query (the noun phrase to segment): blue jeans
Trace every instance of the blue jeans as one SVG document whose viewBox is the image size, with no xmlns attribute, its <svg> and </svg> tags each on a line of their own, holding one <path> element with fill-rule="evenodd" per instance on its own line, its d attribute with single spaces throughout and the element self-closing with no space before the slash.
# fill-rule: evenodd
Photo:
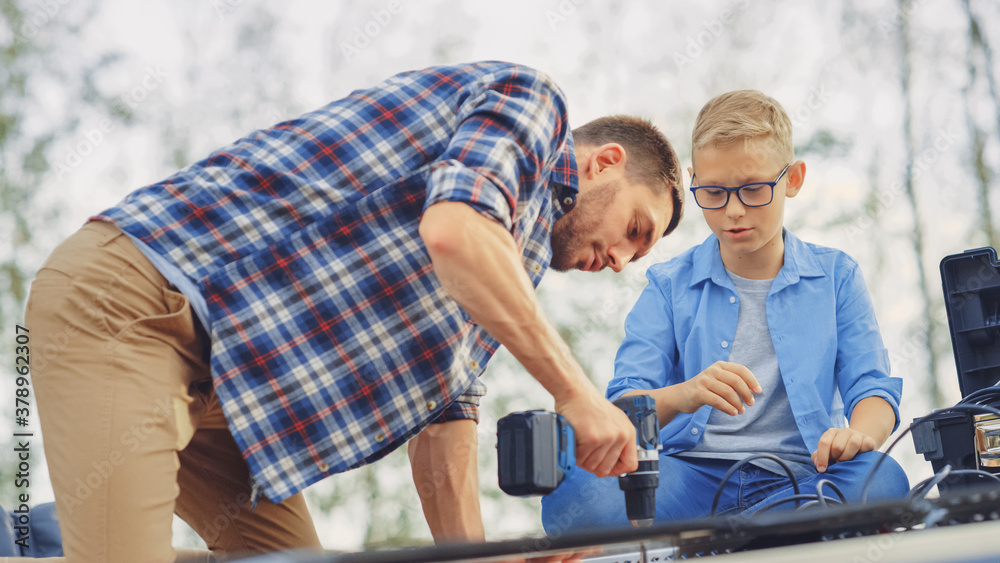
<svg viewBox="0 0 1000 563">
<path fill-rule="evenodd" d="M 542 498 L 542 523 L 547 534 L 553 536 L 592 529 L 630 526 L 625 511 L 624 494 L 619 487 L 617 477 L 598 478 L 579 467 L 574 467 L 554 492 Z M 661 454 L 659 464 L 660 477 L 656 495 L 656 523 L 706 517 L 710 515 L 713 498 L 722 478 L 735 462 L 727 460 L 687 458 Z M 748 463 L 735 473 L 726 483 L 715 514 L 753 513 L 769 503 L 794 495 L 794 490 L 787 475 L 773 473 Z M 857 455 L 853 460 L 830 465 L 825 473 L 815 472 L 798 480 L 801 494 L 815 494 L 817 482 L 822 479 L 830 480 L 842 491 L 849 503 L 860 500 L 865 481 L 882 453 L 867 452 Z M 904 497 L 909 488 L 907 476 L 895 460 L 888 458 L 881 463 L 869 489 L 868 500 Z M 777 510 L 795 508 L 795 502 L 788 502 L 773 508 Z M 823 492 L 828 497 L 837 497 L 831 488 L 824 487 Z"/>
</svg>

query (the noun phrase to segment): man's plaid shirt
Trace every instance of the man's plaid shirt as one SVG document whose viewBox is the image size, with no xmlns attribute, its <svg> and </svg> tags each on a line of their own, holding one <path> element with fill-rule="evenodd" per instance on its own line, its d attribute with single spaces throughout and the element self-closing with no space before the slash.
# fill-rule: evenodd
<svg viewBox="0 0 1000 563">
<path fill-rule="evenodd" d="M 403 73 L 303 116 L 248 135 L 161 182 L 136 190 L 115 207 L 92 218 L 113 223 L 178 269 L 207 303 L 213 382 L 233 434 L 262 493 L 277 503 L 328 475 L 376 460 L 405 442 L 431 421 L 478 417 L 475 404 L 485 388 L 476 380 L 499 344 L 475 323 L 441 287 L 417 229 L 424 208 L 440 201 L 463 201 L 509 229 L 522 253 L 524 267 L 535 286 L 549 265 L 551 224 L 574 205 L 577 191 L 576 165 L 563 94 L 547 75 L 509 63 L 488 62 Z"/>
</svg>

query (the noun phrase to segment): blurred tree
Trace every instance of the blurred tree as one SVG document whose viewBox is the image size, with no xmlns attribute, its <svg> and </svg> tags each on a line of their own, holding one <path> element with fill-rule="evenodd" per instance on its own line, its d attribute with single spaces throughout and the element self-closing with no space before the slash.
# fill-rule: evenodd
<svg viewBox="0 0 1000 563">
<path fill-rule="evenodd" d="M 933 317 L 931 292 L 924 262 L 924 230 L 922 225 L 920 209 L 915 183 L 914 164 L 915 157 L 914 140 L 913 92 L 911 87 L 912 71 L 912 57 L 910 35 L 910 15 L 913 9 L 910 0 L 898 0 L 900 23 L 899 32 L 901 64 L 900 83 L 903 101 L 903 139 L 906 160 L 903 183 L 907 201 L 910 207 L 913 224 L 912 239 L 919 280 L 918 290 L 921 296 L 922 312 L 922 322 L 926 329 L 923 333 L 928 353 L 927 371 L 928 375 L 926 389 L 934 404 L 944 404 L 944 397 L 941 391 L 937 373 L 938 353 L 935 344 L 938 324 Z"/>
<path fill-rule="evenodd" d="M 979 227 L 986 239 L 986 244 L 995 248 L 997 243 L 989 197 L 990 193 L 989 186 L 992 175 L 984 155 L 986 141 L 985 134 L 978 124 L 972 107 L 975 101 L 974 88 L 978 75 L 975 53 L 978 49 L 983 55 L 984 62 L 983 67 L 994 103 L 994 112 L 998 119 L 998 132 L 1000 132 L 1000 106 L 996 105 L 998 103 L 993 74 L 991 52 L 982 33 L 978 19 L 971 9 L 969 0 L 962 1 L 968 19 L 970 44 L 966 54 L 966 60 L 968 72 L 968 80 L 963 89 L 963 105 L 968 129 L 970 133 L 972 170 L 978 186 L 977 192 L 980 215 Z"/>
<path fill-rule="evenodd" d="M 0 349 L 0 369 L 6 386 L 13 377 L 12 345 L 15 324 L 23 324 L 23 310 L 29 282 L 38 263 L 38 236 L 51 231 L 60 214 L 59 204 L 40 202 L 41 187 L 50 182 L 60 162 L 53 154 L 57 145 L 73 138 L 79 129 L 78 117 L 61 121 L 32 119 L 49 111 L 45 103 L 53 98 L 64 98 L 76 117 L 110 103 L 94 86 L 96 77 L 115 62 L 115 55 L 106 53 L 71 62 L 65 55 L 79 37 L 81 28 L 94 14 L 93 2 L 79 2 L 70 7 L 61 2 L 34 3 L 21 0 L 0 0 L 0 169 L 0 328 L 4 336 Z M 0 458 L 0 504 L 9 504 L 15 492 L 10 455 Z M 38 464 L 42 458 L 41 444 L 37 440 L 32 443 Z M 37 413 L 32 406 L 30 419 L 33 426 L 37 424 Z M 3 451 L 9 451 L 6 434 L 3 439 Z"/>
<path fill-rule="evenodd" d="M 986 29 L 995 29 L 995 27 L 985 27 L 980 23 L 981 18 L 975 15 L 971 7 L 970 0 L 962 0 L 969 21 L 971 48 L 978 48 L 983 56 L 983 72 L 987 80 L 991 100 L 993 104 L 994 116 L 997 125 L 996 133 L 1000 139 L 1000 93 L 998 89 L 996 78 L 996 68 L 994 64 L 991 47 L 985 33 Z"/>
<path fill-rule="evenodd" d="M 27 279 L 30 273 L 26 272 L 21 257 L 22 250 L 33 243 L 33 228 L 30 210 L 37 192 L 33 189 L 49 169 L 48 151 L 56 131 L 33 133 L 24 131 L 24 108 L 32 97 L 32 73 L 44 56 L 44 47 L 27 39 L 26 34 L 36 34 L 35 26 L 27 17 L 23 1 L 3 0 L 0 5 L 6 27 L 4 35 L 8 40 L 0 49 L 2 76 L 0 83 L 0 230 L 0 320 L 0 324 L 6 331 L 15 321 L 20 321 L 20 311 L 25 300 Z M 5 338 L 3 346 L 6 353 L 9 344 Z M 3 361 L 5 367 L 11 362 Z"/>
<path fill-rule="evenodd" d="M 490 16 L 476 3 L 433 2 L 402 12 L 375 38 L 355 39 L 382 3 L 343 2 L 324 5 L 223 2 L 148 2 L 151 10 L 174 11 L 174 16 L 154 25 L 180 30 L 158 53 L 181 54 L 170 70 L 170 84 L 141 106 L 141 112 L 102 96 L 96 71 L 115 60 L 78 41 L 92 9 L 105 1 L 0 0 L 0 269 L 0 327 L 10 332 L 23 306 L 27 278 L 56 233 L 67 234 L 53 206 L 38 196 L 64 188 L 53 168 L 62 162 L 52 154 L 71 144 L 88 112 L 107 115 L 130 128 L 129 144 L 158 144 L 153 159 L 117 165 L 165 175 L 256 128 L 266 127 L 324 103 L 346 88 L 371 84 L 400 69 L 485 58 L 517 60 L 556 72 L 570 99 L 574 126 L 588 112 L 628 111 L 648 115 L 669 134 L 686 165 L 691 161 L 687 139 L 698 108 L 712 95 L 738 88 L 757 87 L 785 102 L 792 114 L 811 86 L 831 94 L 796 123 L 797 151 L 816 163 L 810 182 L 834 182 L 840 172 L 845 193 L 823 195 L 823 204 L 800 208 L 789 216 L 789 227 L 833 238 L 852 225 L 860 235 L 845 247 L 879 278 L 869 281 L 875 301 L 888 310 L 903 302 L 906 310 L 882 325 L 887 341 L 913 340 L 915 363 L 928 359 L 931 372 L 926 391 L 941 404 L 934 367 L 947 359 L 947 334 L 901 336 L 910 327 L 934 327 L 932 297 L 922 258 L 957 240 L 921 223 L 918 204 L 934 193 L 935 181 L 914 174 L 915 138 L 951 103 L 967 103 L 983 140 L 971 150 L 939 155 L 941 170 L 976 161 L 980 210 L 987 207 L 993 133 L 981 108 L 996 110 L 997 97 L 988 31 L 998 28 L 990 3 L 952 3 L 836 1 L 822 4 L 786 2 L 767 4 L 728 0 L 714 2 L 581 4 L 577 2 L 512 3 Z M 707 232 L 696 208 L 691 206 L 677 233 L 657 245 L 652 256 L 620 275 L 549 274 L 538 292 L 544 308 L 599 389 L 610 378 L 623 320 L 644 285 L 643 268 L 681 252 Z M 306 491 L 322 538 L 354 549 L 430 542 L 404 450 L 369 466 L 327 479 Z M 501 348 L 483 378 L 491 389 L 481 410 L 479 462 L 483 513 L 490 538 L 538 532 L 538 500 L 506 497 L 496 486 L 495 420 L 511 411 L 551 407 L 551 397 Z M 969 29 L 975 78 L 963 93 L 961 81 L 928 83 L 922 71 L 942 72 L 950 54 L 931 51 L 957 36 L 950 23 Z M 487 46 L 482 42 L 505 16 L 517 12 L 518 30 Z M 904 110 L 905 186 L 891 167 L 901 155 L 897 134 L 900 105 Z M 129 41 L 130 37 L 111 32 L 119 15 L 102 17 L 104 40 Z M 934 201 L 943 223 L 956 220 L 954 201 Z M 14 482 L 0 466 L 0 503 Z M 994 219 L 983 214 L 974 228 L 992 232 Z M 912 409 L 916 394 L 910 385 L 904 407 Z M 915 11 L 928 17 L 914 18 L 914 29 L 903 19 Z M 916 254 L 920 279 L 908 272 Z M 198 543 L 189 532 L 174 541 Z M 890 72 L 903 57 L 902 77 Z M 353 41 L 357 47 L 348 58 L 344 45 Z M 854 182 L 863 185 L 856 199 L 851 194 Z M 129 21 L 130 30 L 142 29 L 143 21 Z M 11 339 L 3 339 L 0 348 L 7 355 Z M 935 17 L 943 5 L 951 17 Z M 554 25 L 547 12 L 563 15 Z"/>
</svg>

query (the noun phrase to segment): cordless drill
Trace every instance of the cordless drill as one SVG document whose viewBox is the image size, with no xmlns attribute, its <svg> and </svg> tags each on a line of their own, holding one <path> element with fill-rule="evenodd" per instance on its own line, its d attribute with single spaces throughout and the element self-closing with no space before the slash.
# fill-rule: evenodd
<svg viewBox="0 0 1000 563">
<path fill-rule="evenodd" d="M 497 422 L 498 473 L 500 489 L 513 496 L 545 495 L 555 490 L 575 464 L 574 436 L 572 427 L 562 415 L 546 411 L 535 410 L 509 414 Z M 636 429 L 638 464 L 637 470 L 619 477 L 619 486 L 624 491 L 628 518 L 634 526 L 649 526 L 655 515 L 655 491 L 658 485 L 659 428 L 654 399 L 647 394 L 617 398 L 613 403 L 624 411 Z"/>
<path fill-rule="evenodd" d="M 634 527 L 651 525 L 655 514 L 655 491 L 659 483 L 658 463 L 660 446 L 658 418 L 654 399 L 648 395 L 634 395 L 617 398 L 613 403 L 624 411 L 636 429 L 638 465 L 637 470 L 619 477 L 619 486 L 625 492 L 626 511 L 629 519 Z"/>
</svg>

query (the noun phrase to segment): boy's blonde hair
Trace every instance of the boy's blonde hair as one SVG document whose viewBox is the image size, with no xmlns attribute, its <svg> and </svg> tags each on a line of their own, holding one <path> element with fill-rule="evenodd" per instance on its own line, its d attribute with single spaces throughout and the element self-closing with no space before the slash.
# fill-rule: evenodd
<svg viewBox="0 0 1000 563">
<path fill-rule="evenodd" d="M 792 142 L 792 124 L 787 114 L 778 101 L 756 90 L 738 90 L 719 95 L 707 102 L 698 114 L 692 136 L 692 151 L 709 147 L 723 147 L 741 141 L 748 152 L 755 149 L 760 150 L 765 147 L 755 147 L 755 141 L 763 141 L 772 148 L 774 154 L 787 164 L 794 161 L 794 152 Z"/>
</svg>

